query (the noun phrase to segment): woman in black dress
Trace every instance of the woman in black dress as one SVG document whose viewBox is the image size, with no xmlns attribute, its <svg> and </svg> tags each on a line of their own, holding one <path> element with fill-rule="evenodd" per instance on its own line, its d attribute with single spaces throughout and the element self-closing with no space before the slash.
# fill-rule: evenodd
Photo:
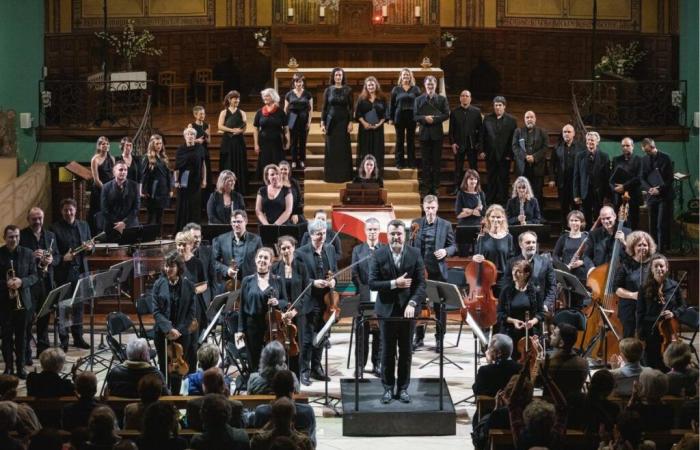
<svg viewBox="0 0 700 450">
<path fill-rule="evenodd" d="M 313 98 L 310 92 L 305 89 L 305 78 L 302 73 L 298 72 L 293 75 L 291 89 L 285 96 L 285 102 L 284 111 L 287 115 L 291 141 L 291 146 L 292 168 L 297 168 L 297 162 L 302 169 L 305 167 L 306 151 L 306 147 L 307 139 L 312 119 L 313 105 Z"/>
<path fill-rule="evenodd" d="M 416 98 L 421 95 L 420 88 L 416 86 L 415 79 L 410 69 L 404 68 L 400 73 L 397 86 L 392 89 L 391 96 L 389 114 L 389 122 L 394 124 L 396 131 L 396 167 L 400 169 L 405 168 L 404 155 L 404 141 L 406 144 L 407 166 L 410 168 L 416 168 L 415 153 L 415 132 L 416 124 L 413 114 L 413 107 Z"/>
<path fill-rule="evenodd" d="M 115 158 L 115 162 L 125 161 L 128 170 L 127 175 L 127 179 L 132 180 L 141 186 L 142 180 L 141 178 L 142 174 L 141 161 L 133 155 L 133 145 L 132 140 L 128 137 L 123 137 L 120 142 L 121 155 Z"/>
<path fill-rule="evenodd" d="M 324 181 L 334 183 L 344 183 L 350 181 L 353 177 L 353 171 L 350 136 L 352 129 L 352 90 L 346 83 L 345 72 L 340 68 L 334 68 L 331 73 L 330 86 L 324 91 L 324 103 L 321 118 L 321 130 L 325 135 Z"/>
<path fill-rule="evenodd" d="M 529 335 L 540 335 L 540 331 L 544 318 L 544 306 L 534 287 L 528 282 L 533 271 L 531 266 L 526 260 L 519 260 L 513 264 L 512 271 L 513 282 L 503 288 L 499 296 L 497 316 L 500 327 L 500 332 L 509 335 L 514 342 L 513 359 L 518 360 L 520 356 L 517 347 L 518 340 L 525 336 L 525 328 L 529 330 Z"/>
<path fill-rule="evenodd" d="M 265 185 L 259 189 L 256 199 L 256 215 L 261 225 L 282 225 L 286 223 L 291 216 L 293 207 L 293 198 L 291 190 L 281 184 L 279 176 L 279 169 L 277 165 L 269 164 L 264 169 L 264 179 Z"/>
<path fill-rule="evenodd" d="M 383 187 L 383 181 L 379 174 L 377 162 L 374 156 L 370 154 L 367 154 L 358 165 L 358 175 L 353 179 L 353 183 L 375 183 L 379 185 L 379 187 Z"/>
<path fill-rule="evenodd" d="M 240 95 L 238 91 L 232 90 L 225 97 L 223 102 L 225 109 L 220 112 L 218 120 L 218 132 L 223 134 L 221 142 L 219 170 L 231 170 L 237 177 L 237 191 L 246 196 L 248 184 L 248 168 L 246 148 L 244 137 L 246 129 L 247 120 L 245 112 L 239 109 Z"/>
<path fill-rule="evenodd" d="M 498 274 L 497 283 L 493 286 L 495 296 L 498 297 L 500 290 L 500 283 L 503 277 L 504 271 L 508 270 L 508 260 L 515 255 L 515 248 L 512 235 L 508 231 L 508 226 L 504 209 L 499 204 L 493 204 L 486 210 L 484 227 L 486 232 L 479 240 L 477 248 L 477 253 L 473 255 L 472 260 L 478 263 L 488 260 L 495 264 Z"/>
<path fill-rule="evenodd" d="M 154 224 L 161 225 L 162 221 L 163 212 L 165 208 L 169 207 L 170 201 L 170 193 L 172 186 L 172 176 L 168 165 L 167 154 L 159 152 L 163 145 L 160 136 L 154 135 L 149 142 L 146 155 L 143 159 L 142 165 L 143 171 L 142 178 L 142 195 L 148 214 L 148 224 Z"/>
<path fill-rule="evenodd" d="M 516 179 L 513 185 L 511 198 L 507 201 L 506 210 L 509 224 L 513 225 L 540 224 L 542 219 L 538 202 L 533 193 L 530 183 L 526 177 L 522 176 Z"/>
<path fill-rule="evenodd" d="M 385 96 L 381 89 L 377 80 L 374 76 L 370 76 L 365 79 L 363 89 L 355 107 L 355 119 L 360 124 L 358 132 L 357 151 L 357 162 L 358 170 L 365 155 L 371 155 L 375 156 L 380 176 L 383 174 L 385 150 L 384 137 L 384 124 L 388 110 Z"/>
<path fill-rule="evenodd" d="M 180 145 L 176 153 L 175 186 L 178 190 L 176 213 L 176 230 L 180 230 L 189 222 L 199 223 L 201 215 L 201 189 L 206 188 L 206 167 L 203 148 L 195 142 L 196 132 L 193 128 L 188 128 L 183 131 L 185 143 Z"/>
<path fill-rule="evenodd" d="M 568 267 L 570 273 L 577 277 L 580 282 L 585 286 L 587 279 L 587 275 L 589 270 L 594 267 L 593 263 L 583 250 L 584 248 L 576 259 L 573 258 L 582 243 L 588 239 L 589 233 L 583 230 L 585 226 L 585 218 L 583 213 L 578 210 L 573 210 L 567 216 L 567 220 L 569 231 L 562 233 L 555 245 L 552 255 L 553 260 L 558 262 Z M 582 305 L 583 298 L 576 294 L 572 294 L 570 307 L 576 308 L 580 308 Z"/>
<path fill-rule="evenodd" d="M 623 327 L 623 337 L 634 337 L 636 329 L 636 310 L 640 289 L 649 273 L 648 268 L 650 257 L 656 253 L 656 245 L 653 239 L 648 233 L 641 231 L 634 231 L 625 238 L 625 247 L 626 255 L 622 260 L 615 273 L 614 284 L 615 293 L 618 298 L 618 315 Z"/>
<path fill-rule="evenodd" d="M 482 215 L 486 208 L 486 199 L 480 185 L 480 178 L 478 172 L 472 169 L 468 169 L 465 173 L 458 193 L 455 202 L 455 211 L 458 221 L 458 225 L 475 226 L 479 226 L 482 220 Z"/>
<path fill-rule="evenodd" d="M 97 139 L 95 155 L 91 158 L 91 172 L 93 179 L 93 183 L 90 195 L 90 208 L 88 221 L 92 231 L 93 235 L 102 230 L 102 224 L 98 222 L 97 214 L 101 211 L 101 191 L 103 185 L 114 178 L 113 169 L 115 162 L 114 158 L 109 153 L 109 140 L 105 136 L 101 136 Z"/>
<path fill-rule="evenodd" d="M 230 224 L 231 212 L 237 210 L 245 210 L 245 204 L 243 196 L 238 192 L 235 191 L 236 175 L 229 170 L 224 170 L 220 172 L 217 182 L 215 191 L 212 192 L 207 202 L 208 224 Z"/>
<path fill-rule="evenodd" d="M 260 92 L 264 103 L 263 107 L 257 111 L 254 120 L 254 128 L 253 132 L 255 152 L 258 156 L 257 174 L 260 179 L 263 175 L 263 169 L 270 164 L 276 164 L 285 159 L 283 149 L 289 149 L 290 138 L 286 115 L 279 105 L 280 100 L 279 95 L 274 89 L 268 88 Z"/>
<path fill-rule="evenodd" d="M 243 278 L 241 286 L 241 304 L 239 313 L 238 330 L 235 336 L 237 342 L 245 341 L 248 352 L 249 363 L 252 371 L 257 371 L 261 351 L 266 340 L 266 318 L 269 307 L 278 307 L 282 310 L 286 309 L 287 304 L 285 287 L 281 279 L 270 272 L 273 255 L 273 250 L 267 247 L 263 247 L 257 250 L 255 257 L 256 273 Z"/>
<path fill-rule="evenodd" d="M 657 327 L 653 324 L 661 313 L 661 319 L 671 319 L 680 317 L 685 310 L 686 306 L 677 287 L 678 283 L 668 277 L 669 265 L 666 257 L 660 254 L 656 254 L 651 257 L 649 264 L 649 271 L 646 275 L 637 301 L 636 318 L 639 329 L 637 331 L 641 340 L 645 342 L 644 355 L 644 365 L 666 371 L 661 353 L 661 338 Z M 668 305 L 662 315 L 661 311 L 668 301 Z"/>
<path fill-rule="evenodd" d="M 212 182 L 211 168 L 210 153 L 209 155 L 208 145 L 210 141 L 210 135 L 209 124 L 205 121 L 206 115 L 205 108 L 202 106 L 195 106 L 193 109 L 193 113 L 194 121 L 187 125 L 189 127 L 194 128 L 197 132 L 195 141 L 201 145 L 205 152 L 205 160 L 207 167 L 207 178 L 208 184 Z"/>
<path fill-rule="evenodd" d="M 281 161 L 279 164 L 279 176 L 281 185 L 291 190 L 293 200 L 292 213 L 289 221 L 293 224 L 303 223 L 306 222 L 303 214 L 304 212 L 304 200 L 299 181 L 291 175 L 292 173 L 290 165 L 287 161 Z"/>
</svg>

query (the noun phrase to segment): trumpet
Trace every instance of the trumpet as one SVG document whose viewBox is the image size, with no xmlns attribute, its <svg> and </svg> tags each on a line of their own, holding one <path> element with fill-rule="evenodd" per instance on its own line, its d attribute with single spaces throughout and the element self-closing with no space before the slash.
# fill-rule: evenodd
<svg viewBox="0 0 700 450">
<path fill-rule="evenodd" d="M 85 242 L 81 245 L 70 251 L 71 254 L 76 255 L 86 250 L 90 247 L 94 245 L 96 241 L 101 240 L 105 237 L 106 237 L 106 232 L 100 232 L 99 234 Z"/>
<path fill-rule="evenodd" d="M 40 270 L 45 274 L 49 272 L 48 271 L 49 264 L 47 260 L 51 255 L 51 250 L 53 246 L 54 242 L 54 241 L 53 237 L 52 240 L 48 248 L 44 250 L 41 259 L 40 257 L 39 266 Z"/>
<path fill-rule="evenodd" d="M 16 300 L 15 310 L 19 310 L 23 309 L 22 302 L 19 289 L 13 288 L 8 288 L 9 292 L 9 300 Z M 6 280 L 9 282 L 11 279 L 16 278 L 16 272 L 14 268 L 14 261 L 10 260 L 11 267 L 7 270 L 6 275 Z"/>
</svg>

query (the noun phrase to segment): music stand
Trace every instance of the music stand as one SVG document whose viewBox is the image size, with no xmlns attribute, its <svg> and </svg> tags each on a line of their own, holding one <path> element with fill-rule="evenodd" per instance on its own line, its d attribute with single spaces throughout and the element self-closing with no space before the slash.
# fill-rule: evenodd
<svg viewBox="0 0 700 450">
<path fill-rule="evenodd" d="M 150 225 L 141 225 L 125 228 L 119 240 L 119 245 L 131 245 L 154 241 L 156 240 L 160 231 L 160 226 L 155 224 Z"/>
<path fill-rule="evenodd" d="M 440 317 L 435 318 L 441 325 L 446 323 L 446 312 L 445 307 L 449 305 L 454 307 L 461 308 L 465 307 L 462 296 L 457 286 L 450 283 L 431 280 L 426 280 L 426 297 L 434 304 L 440 304 Z M 439 355 L 422 365 L 419 369 L 422 369 L 430 364 L 438 364 L 441 358 L 448 364 L 452 364 L 460 370 L 463 368 L 447 357 L 443 357 Z M 439 330 L 439 345 L 441 350 L 440 354 L 442 355 L 442 351 L 444 339 L 445 330 Z"/>
<path fill-rule="evenodd" d="M 49 292 L 42 306 L 36 315 L 35 324 L 37 323 L 39 319 L 50 313 L 60 301 L 64 300 L 70 294 L 71 288 L 71 283 L 65 283 Z M 57 339 L 57 331 L 58 315 L 55 315 L 54 320 L 54 345 L 56 345 Z"/>
<path fill-rule="evenodd" d="M 213 243 L 213 239 L 221 235 L 232 231 L 232 228 L 230 224 L 209 224 L 205 225 L 202 225 L 202 242 L 206 242 Z"/>
<path fill-rule="evenodd" d="M 110 272 L 113 270 L 117 272 L 115 279 L 115 288 L 117 292 L 118 311 L 121 312 L 121 296 L 122 294 L 126 296 L 131 299 L 131 296 L 126 292 L 121 289 L 121 285 L 126 282 L 131 278 L 134 271 L 134 259 L 129 259 L 122 262 L 113 265 L 109 267 Z"/>
<path fill-rule="evenodd" d="M 90 298 L 90 342 L 91 352 L 89 361 L 90 365 L 90 369 L 92 372 L 96 360 L 106 369 L 110 366 L 106 364 L 107 360 L 98 356 L 94 351 L 94 342 L 95 326 L 94 307 L 95 299 L 111 295 L 110 290 L 116 288 L 117 293 L 120 291 L 118 280 L 120 273 L 120 268 L 111 268 L 106 271 L 94 275 L 93 286 L 93 294 Z"/>
<path fill-rule="evenodd" d="M 316 399 L 310 402 L 323 405 L 332 409 L 337 417 L 341 415 L 337 408 L 340 398 L 329 395 L 328 386 L 330 376 L 328 370 L 328 353 L 330 346 L 329 333 L 331 328 L 336 321 L 336 313 L 334 311 L 328 320 L 319 332 L 313 337 L 313 346 L 318 348 L 323 346 L 324 350 L 324 360 L 326 379 L 324 382 L 324 394 L 323 401 L 320 399 Z"/>
<path fill-rule="evenodd" d="M 481 225 L 458 225 L 455 229 L 455 240 L 458 246 L 458 249 L 466 249 L 468 245 L 472 244 L 472 249 L 476 241 L 476 240 L 481 229 Z M 467 256 L 461 254 L 459 256 Z"/>
<path fill-rule="evenodd" d="M 275 249 L 275 253 L 277 253 L 276 245 L 279 237 L 287 235 L 294 237 L 298 243 L 300 242 L 302 233 L 300 225 L 263 225 L 261 224 L 257 226 L 263 245 Z M 306 229 L 306 223 L 302 226 Z"/>
<path fill-rule="evenodd" d="M 571 295 L 574 294 L 581 296 L 584 300 L 585 305 L 590 299 L 590 294 L 578 278 L 567 270 L 565 271 L 554 267 L 554 271 L 557 282 L 561 284 L 563 289 L 567 292 L 567 301 L 568 307 L 571 307 Z"/>
<path fill-rule="evenodd" d="M 209 319 L 209 324 L 205 330 L 199 335 L 198 344 L 202 345 L 206 340 L 218 322 L 220 316 L 226 307 L 230 296 L 240 294 L 240 290 L 232 292 L 228 292 L 215 296 L 209 304 L 206 314 Z M 223 329 L 222 331 L 222 338 L 223 336 Z"/>
</svg>

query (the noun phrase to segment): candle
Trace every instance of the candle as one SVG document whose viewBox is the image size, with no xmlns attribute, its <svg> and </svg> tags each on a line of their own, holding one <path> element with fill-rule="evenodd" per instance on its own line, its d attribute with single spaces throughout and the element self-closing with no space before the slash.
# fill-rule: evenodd
<svg viewBox="0 0 700 450">
<path fill-rule="evenodd" d="M 415 9 L 414 14 L 416 18 L 420 18 L 421 16 L 421 7 L 419 6 L 415 6 Z"/>
<path fill-rule="evenodd" d="M 387 17 L 388 15 L 388 7 L 386 6 L 382 6 L 381 11 L 382 11 L 382 15 L 383 17 Z"/>
<path fill-rule="evenodd" d="M 325 8 L 324 6 L 320 6 L 319 12 L 319 16 L 322 18 L 326 17 L 325 16 Z"/>
<path fill-rule="evenodd" d="M 290 7 L 289 9 L 288 7 L 288 17 L 293 17 L 294 15 L 294 8 Z"/>
</svg>

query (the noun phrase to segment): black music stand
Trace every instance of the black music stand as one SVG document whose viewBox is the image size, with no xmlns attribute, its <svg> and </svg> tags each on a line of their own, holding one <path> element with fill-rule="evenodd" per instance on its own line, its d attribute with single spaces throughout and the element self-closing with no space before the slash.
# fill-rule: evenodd
<svg viewBox="0 0 700 450">
<path fill-rule="evenodd" d="M 474 248 L 477 238 L 481 229 L 481 225 L 458 225 L 455 229 L 455 239 L 457 244 L 460 251 L 460 256 L 466 256 L 466 249 L 470 245 Z M 461 250 L 465 250 L 464 252 Z"/>
<path fill-rule="evenodd" d="M 336 417 L 340 417 L 341 415 L 338 409 L 338 405 L 340 402 L 340 398 L 329 395 L 328 386 L 330 376 L 328 370 L 328 353 L 330 346 L 330 330 L 332 326 L 336 321 L 336 314 L 334 311 L 323 327 L 314 337 L 313 342 L 313 346 L 318 348 L 323 347 L 324 349 L 324 368 L 326 375 L 326 379 L 324 382 L 324 395 L 322 398 L 316 399 L 310 402 L 322 405 L 328 407 L 334 411 Z"/>
<path fill-rule="evenodd" d="M 479 342 L 484 347 L 488 347 L 489 341 L 483 333 L 480 327 L 468 311 L 467 311 L 465 320 L 472 330 L 474 349 L 474 378 L 476 381 L 479 360 L 480 358 L 478 348 Z M 476 403 L 476 395 L 473 394 L 465 398 L 454 403 L 454 406 L 467 402 Z M 477 314 L 480 314 L 480 310 L 477 310 Z"/>
<path fill-rule="evenodd" d="M 66 283 L 50 291 L 36 316 L 35 323 L 41 318 L 45 316 L 55 309 L 59 302 L 63 301 L 71 293 L 71 283 Z M 54 346 L 56 346 L 57 338 L 57 324 L 58 318 L 55 314 L 54 321 Z"/>
<path fill-rule="evenodd" d="M 206 313 L 209 320 L 209 324 L 205 330 L 203 330 L 198 339 L 198 344 L 201 345 L 205 342 L 210 334 L 214 329 L 220 316 L 229 304 L 229 299 L 233 296 L 240 296 L 240 289 L 232 292 L 228 292 L 215 296 L 209 304 Z M 222 349 L 223 347 L 223 329 L 222 331 Z"/>
<path fill-rule="evenodd" d="M 221 235 L 232 231 L 232 228 L 230 224 L 209 224 L 205 225 L 202 225 L 202 242 L 207 242 L 212 243 L 215 238 Z"/>
<path fill-rule="evenodd" d="M 151 225 L 141 225 L 125 228 L 119 240 L 119 245 L 133 245 L 156 240 L 160 231 L 160 226 L 153 224 Z"/>
<path fill-rule="evenodd" d="M 555 267 L 554 271 L 556 279 L 560 283 L 567 294 L 567 302 L 569 309 L 571 306 L 571 295 L 574 294 L 578 295 L 585 300 L 582 304 L 586 305 L 590 303 L 590 294 L 577 277 L 568 271 L 561 270 Z"/>
<path fill-rule="evenodd" d="M 440 317 L 436 317 L 437 321 L 441 326 L 437 328 L 442 328 L 442 324 L 446 324 L 446 312 L 445 307 L 449 305 L 458 308 L 464 308 L 463 298 L 457 286 L 450 283 L 431 280 L 426 280 L 426 297 L 434 304 L 440 304 Z M 441 365 L 443 359 L 447 364 L 451 364 L 463 371 L 462 367 L 446 357 L 443 357 L 442 354 L 423 364 L 419 369 L 422 369 L 430 364 L 437 364 L 437 359 Z M 440 348 L 443 348 L 444 339 L 444 335 L 446 331 L 446 326 L 444 330 L 438 330 L 439 344 Z"/>
<path fill-rule="evenodd" d="M 117 273 L 115 280 L 115 288 L 117 292 L 118 311 L 121 312 L 121 296 L 122 294 L 126 296 L 131 299 L 131 296 L 126 292 L 121 289 L 122 284 L 126 283 L 132 276 L 134 272 L 134 259 L 129 259 L 122 262 L 113 265 L 109 267 L 109 271 L 116 271 Z"/>
</svg>

